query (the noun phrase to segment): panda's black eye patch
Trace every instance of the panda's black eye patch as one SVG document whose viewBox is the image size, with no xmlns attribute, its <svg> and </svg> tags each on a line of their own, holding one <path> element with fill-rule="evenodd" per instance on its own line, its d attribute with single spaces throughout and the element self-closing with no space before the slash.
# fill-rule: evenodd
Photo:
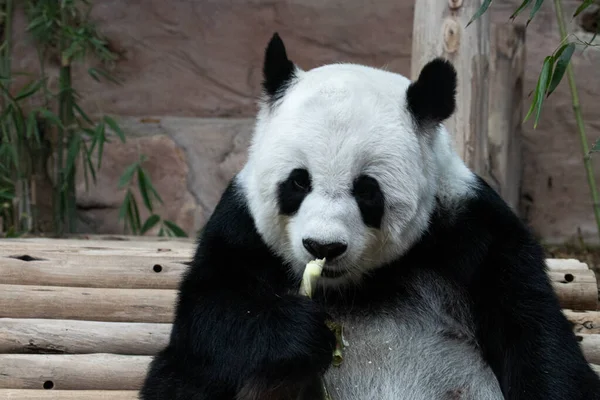
<svg viewBox="0 0 600 400">
<path fill-rule="evenodd" d="M 278 201 L 281 214 L 287 215 L 291 215 L 298 211 L 302 202 L 306 196 L 312 189 L 310 175 L 306 169 L 297 168 L 297 169 L 292 170 L 287 179 L 279 184 L 278 189 Z"/>
<path fill-rule="evenodd" d="M 361 175 L 354 180 L 352 194 L 355 198 L 359 207 L 364 222 L 368 227 L 380 228 L 384 212 L 384 195 L 376 179 L 366 175 Z"/>
</svg>

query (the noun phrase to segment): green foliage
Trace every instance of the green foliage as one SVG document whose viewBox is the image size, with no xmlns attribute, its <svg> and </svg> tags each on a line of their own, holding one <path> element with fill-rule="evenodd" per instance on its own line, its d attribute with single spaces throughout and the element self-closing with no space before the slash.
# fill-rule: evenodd
<svg viewBox="0 0 600 400">
<path fill-rule="evenodd" d="M 490 5 L 492 1 L 493 0 L 484 0 L 481 7 L 478 10 L 473 16 L 467 24 L 467 27 L 477 20 L 480 17 L 486 12 Z"/>
<path fill-rule="evenodd" d="M 107 128 L 125 144 L 126 134 L 112 117 L 104 116 L 95 122 L 81 107 L 71 77 L 71 65 L 93 57 L 103 65 L 89 68 L 87 73 L 94 79 L 120 83 L 106 68 L 119 57 L 110 48 L 107 41 L 99 34 L 89 16 L 91 6 L 87 0 L 26 0 L 25 10 L 28 21 L 27 31 L 37 47 L 41 74 L 32 76 L 15 95 L 10 88 L 18 75 L 11 70 L 11 25 L 14 0 L 4 0 L 0 5 L 0 26 L 4 25 L 5 29 L 0 48 L 0 100 L 2 107 L 0 118 L 0 230 L 8 237 L 33 230 L 32 194 L 34 190 L 33 173 L 35 161 L 50 147 L 54 156 L 53 180 L 54 228 L 57 235 L 75 232 L 75 175 L 80 165 L 88 188 L 90 180 L 95 183 L 97 172 L 101 167 L 105 143 L 110 142 Z M 163 220 L 153 212 L 155 203 L 162 201 L 148 174 L 142 167 L 143 158 L 125 170 L 118 185 L 128 187 L 119 216 L 133 234 L 144 234 L 161 222 L 161 232 L 173 236 L 186 236 L 182 229 L 170 221 Z M 48 55 L 56 55 L 60 61 L 60 75 L 58 92 L 53 93 L 48 86 L 44 63 Z M 140 210 L 130 188 L 136 179 L 144 206 L 152 215 L 142 224 L 140 220 Z M 41 97 L 44 103 L 41 108 L 35 104 Z"/>
<path fill-rule="evenodd" d="M 154 213 L 154 201 L 164 204 L 160 196 L 156 190 L 147 172 L 143 167 L 146 157 L 142 155 L 139 160 L 127 167 L 121 176 L 119 182 L 119 189 L 127 188 L 125 199 L 120 208 L 119 213 L 119 219 L 124 221 L 125 230 L 137 235 L 143 235 L 160 223 L 159 236 L 166 236 L 187 237 L 186 233 L 172 221 L 164 220 L 158 215 Z M 142 223 L 136 198 L 133 191 L 135 184 L 137 180 L 137 186 L 145 206 L 151 215 Z"/>
<path fill-rule="evenodd" d="M 591 149 L 590 148 L 590 153 L 600 152 L 600 139 L 598 139 L 593 145 Z"/>
<path fill-rule="evenodd" d="M 576 17 L 582 12 L 592 5 L 596 3 L 597 0 L 584 0 L 582 4 L 578 7 L 573 16 L 574 17 Z"/>
<path fill-rule="evenodd" d="M 554 54 L 545 58 L 543 64 L 534 93 L 534 98 L 526 115 L 525 120 L 526 122 L 529 118 L 535 109 L 536 115 L 534 125 L 536 129 L 541 112 L 544 99 L 548 97 L 557 87 L 566 71 L 568 65 L 575 49 L 575 43 L 569 43 L 560 46 Z"/>
<path fill-rule="evenodd" d="M 591 45 L 597 35 L 594 34 L 593 38 L 588 42 L 582 41 L 575 37 L 574 41 L 566 43 L 562 42 L 553 54 L 544 59 L 535 90 L 533 92 L 533 99 L 525 118 L 524 123 L 528 120 L 535 110 L 534 129 L 538 124 L 544 100 L 546 98 L 553 93 L 561 81 L 566 71 L 571 59 L 577 45 L 583 45 L 587 46 Z M 530 23 L 541 8 L 545 0 L 523 0 L 510 17 L 513 20 L 528 7 L 531 6 L 530 12 L 526 25 Z M 483 15 L 489 8 L 492 0 L 485 0 L 466 26 L 469 25 Z M 584 0 L 574 13 L 573 18 L 577 16 L 589 7 L 598 3 L 598 0 Z"/>
<path fill-rule="evenodd" d="M 600 151 L 600 140 L 597 140 L 590 150 L 589 148 L 574 75 L 570 62 L 575 49 L 576 45 L 597 46 L 593 44 L 600 28 L 597 28 L 589 42 L 582 41 L 574 35 L 568 35 L 561 0 L 554 0 L 554 5 L 561 41 L 558 48 L 552 55 L 545 57 L 534 92 L 533 101 L 525 117 L 525 121 L 536 111 L 534 128 L 537 127 L 544 99 L 551 95 L 557 87 L 566 73 L 570 89 L 574 115 L 581 144 L 581 148 L 583 155 L 583 163 L 590 191 L 594 215 L 597 227 L 597 232 L 600 236 L 600 198 L 596 185 L 593 168 L 591 164 L 590 154 Z M 573 18 L 577 17 L 585 10 L 594 4 L 600 4 L 598 0 L 584 0 L 574 13 Z M 536 0 L 531 10 L 527 25 L 532 20 L 543 4 L 544 0 Z M 513 19 L 530 4 L 532 0 L 524 0 L 510 18 Z M 485 1 L 472 19 L 480 17 L 489 7 L 489 1 Z M 600 14 L 599 12 L 596 26 L 600 26 Z M 575 37 L 574 41 L 569 42 L 569 37 Z"/>
</svg>

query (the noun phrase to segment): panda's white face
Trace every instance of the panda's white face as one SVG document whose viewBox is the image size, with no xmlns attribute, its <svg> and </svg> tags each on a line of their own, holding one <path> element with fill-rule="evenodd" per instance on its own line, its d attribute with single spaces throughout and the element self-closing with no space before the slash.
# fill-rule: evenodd
<svg viewBox="0 0 600 400">
<path fill-rule="evenodd" d="M 266 242 L 300 274 L 306 263 L 314 258 L 326 258 L 324 276 L 333 282 L 355 278 L 404 254 L 424 232 L 440 191 L 439 179 L 444 167 L 459 170 L 465 166 L 461 163 L 442 166 L 439 161 L 451 152 L 445 130 L 437 125 L 419 124 L 407 102 L 407 91 L 411 82 L 401 75 L 358 65 L 338 64 L 318 68 L 305 72 L 295 68 L 291 76 L 279 90 L 263 103 L 259 114 L 247 164 L 239 176 L 258 230 Z"/>
</svg>

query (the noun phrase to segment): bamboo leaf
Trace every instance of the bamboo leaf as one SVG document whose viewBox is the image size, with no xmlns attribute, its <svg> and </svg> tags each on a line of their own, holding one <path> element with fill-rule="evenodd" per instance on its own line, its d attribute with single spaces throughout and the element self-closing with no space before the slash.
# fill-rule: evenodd
<svg viewBox="0 0 600 400">
<path fill-rule="evenodd" d="M 536 1 L 530 12 L 530 15 L 526 23 L 526 28 L 539 10 L 544 1 L 545 0 L 536 0 Z"/>
<path fill-rule="evenodd" d="M 93 182 L 96 183 L 96 172 L 92 162 L 92 155 L 90 151 L 88 150 L 86 142 L 82 140 L 81 142 L 83 147 L 83 150 L 85 154 L 85 161 L 84 165 L 87 164 L 92 177 Z"/>
<path fill-rule="evenodd" d="M 177 237 L 187 237 L 187 235 L 183 229 L 173 222 L 168 220 L 164 220 L 163 222 L 167 228 L 168 227 Z"/>
<path fill-rule="evenodd" d="M 524 0 L 523 2 L 517 9 L 510 17 L 511 20 L 513 20 L 517 17 L 520 12 L 528 6 L 531 1 L 532 0 Z"/>
<path fill-rule="evenodd" d="M 90 124 L 93 124 L 93 122 L 89 117 L 80 107 L 76 102 L 73 102 L 73 106 L 78 113 L 84 120 Z"/>
<path fill-rule="evenodd" d="M 155 214 L 153 214 L 147 219 L 141 229 L 141 233 L 142 235 L 146 233 L 152 229 L 160 220 L 159 216 Z"/>
<path fill-rule="evenodd" d="M 71 139 L 69 145 L 67 153 L 67 161 L 65 171 L 65 175 L 68 176 L 75 171 L 75 165 L 80 149 L 81 138 L 80 135 L 74 135 Z"/>
<path fill-rule="evenodd" d="M 27 127 L 26 136 L 30 141 L 33 138 L 38 145 L 41 145 L 40 134 L 36 117 L 36 113 L 35 109 L 34 111 L 30 112 L 27 118 L 26 125 Z"/>
<path fill-rule="evenodd" d="M 595 0 L 585 0 L 576 10 L 573 16 L 573 17 L 577 17 L 579 14 L 585 10 L 590 6 L 595 3 Z"/>
<path fill-rule="evenodd" d="M 46 21 L 45 20 L 42 16 L 38 16 L 30 21 L 29 25 L 26 28 L 27 31 L 32 31 L 41 26 L 45 25 Z"/>
<path fill-rule="evenodd" d="M 124 172 L 121 176 L 119 180 L 118 187 L 120 189 L 124 187 L 129 184 L 131 180 L 139 165 L 139 161 L 136 161 L 136 162 L 127 167 Z"/>
<path fill-rule="evenodd" d="M 105 141 L 106 141 L 104 137 L 99 141 L 98 148 L 97 156 L 98 158 L 98 163 L 97 168 L 99 169 L 101 168 L 101 164 L 103 157 L 103 150 Z"/>
<path fill-rule="evenodd" d="M 146 180 L 145 185 L 152 193 L 154 196 L 159 202 L 159 203 L 164 204 L 163 200 L 154 186 L 148 174 L 146 172 L 144 175 L 144 179 Z"/>
<path fill-rule="evenodd" d="M 535 90 L 533 92 L 534 96 L 529 109 L 523 121 L 524 123 L 528 120 L 535 109 L 539 101 L 539 97 L 540 89 L 539 91 L 541 80 L 541 74 L 539 75 Z M 546 61 L 544 61 L 544 66 L 546 65 Z"/>
<path fill-rule="evenodd" d="M 100 169 L 102 160 L 103 154 L 104 143 L 106 142 L 105 129 L 105 125 L 103 121 L 102 121 L 97 125 L 96 130 L 96 134 L 98 145 L 98 150 L 97 154 L 98 158 L 98 169 Z"/>
<path fill-rule="evenodd" d="M 123 220 L 125 219 L 127 214 L 127 210 L 129 209 L 129 202 L 131 197 L 131 193 L 130 190 L 128 190 L 119 209 L 118 220 Z"/>
<path fill-rule="evenodd" d="M 137 202 L 133 196 L 132 195 L 130 203 L 131 209 L 131 213 L 133 218 L 133 222 L 132 225 L 135 224 L 135 228 L 131 228 L 134 234 L 139 234 L 141 227 L 141 220 L 138 207 Z"/>
<path fill-rule="evenodd" d="M 138 174 L 138 184 L 141 196 L 147 209 L 151 212 L 153 212 L 153 210 L 151 198 L 148 192 L 147 179 L 143 168 L 139 167 L 137 172 Z"/>
<path fill-rule="evenodd" d="M 0 199 L 3 199 L 7 201 L 11 201 L 14 197 L 14 193 L 8 190 L 0 190 Z"/>
<path fill-rule="evenodd" d="M 575 49 L 575 43 L 570 43 L 563 46 L 555 56 L 557 60 L 552 74 L 552 78 L 549 85 L 547 93 L 547 98 L 555 90 L 562 79 L 571 59 L 572 56 Z"/>
<path fill-rule="evenodd" d="M 87 160 L 89 160 L 89 156 L 88 158 L 86 154 L 86 160 L 82 163 L 84 179 L 85 191 L 87 192 L 89 189 L 89 179 L 88 175 L 89 175 L 88 169 L 88 165 L 86 161 Z"/>
<path fill-rule="evenodd" d="M 482 15 L 484 14 L 489 7 L 492 1 L 493 0 L 484 0 L 481 6 L 475 14 L 467 24 L 466 27 L 467 27 Z"/>
<path fill-rule="evenodd" d="M 127 142 L 126 141 L 125 135 L 115 120 L 108 116 L 104 116 L 104 120 L 109 127 L 117 134 L 123 143 Z"/>
<path fill-rule="evenodd" d="M 52 122 L 58 127 L 62 129 L 64 129 L 63 125 L 60 119 L 54 113 L 49 110 L 45 109 L 40 109 L 39 111 L 41 116 L 48 120 Z"/>
<path fill-rule="evenodd" d="M 95 68 L 89 68 L 88 71 L 88 73 L 95 81 L 100 82 L 99 74 L 97 72 Z"/>
<path fill-rule="evenodd" d="M 115 77 L 106 71 L 101 69 L 93 68 L 89 68 L 88 70 L 88 74 L 95 80 L 99 82 L 100 82 L 100 77 L 102 77 L 118 85 L 122 85 L 122 82 L 120 81 Z"/>
<path fill-rule="evenodd" d="M 549 79 L 553 65 L 554 57 L 552 56 L 547 56 L 544 61 L 541 73 L 538 82 L 536 89 L 536 95 L 537 101 L 536 108 L 537 108 L 535 121 L 534 122 L 534 129 L 537 128 L 537 124 L 538 124 L 544 99 L 544 96 L 547 90 L 549 83 Z"/>
<path fill-rule="evenodd" d="M 19 91 L 15 97 L 15 101 L 19 101 L 21 100 L 29 97 L 39 90 L 42 86 L 43 84 L 43 80 L 38 80 L 40 81 L 34 81 L 30 82 L 24 87 Z"/>
</svg>

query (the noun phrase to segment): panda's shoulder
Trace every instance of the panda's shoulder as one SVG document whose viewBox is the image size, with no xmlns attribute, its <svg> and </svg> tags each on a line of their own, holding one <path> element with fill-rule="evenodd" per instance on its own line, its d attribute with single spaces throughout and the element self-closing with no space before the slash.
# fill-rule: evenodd
<svg viewBox="0 0 600 400">
<path fill-rule="evenodd" d="M 537 275 L 545 273 L 544 266 L 545 258 L 543 248 L 537 241 L 528 226 L 489 184 L 477 175 L 471 190 L 450 208 L 440 204 L 432 216 L 429 228 L 420 243 L 415 246 L 417 254 L 425 255 L 442 269 L 467 276 L 492 269 L 498 272 L 500 268 L 505 271 L 518 270 Z"/>
<path fill-rule="evenodd" d="M 271 271 L 279 277 L 285 274 L 285 266 L 283 260 L 270 249 L 259 233 L 252 217 L 243 188 L 238 179 L 234 178 L 229 182 L 213 212 L 198 236 L 196 251 L 181 286 L 182 291 L 187 286 L 194 286 L 205 277 L 210 276 L 213 281 L 218 276 L 225 280 L 234 279 L 237 274 L 243 274 L 267 270 Z"/>
</svg>

